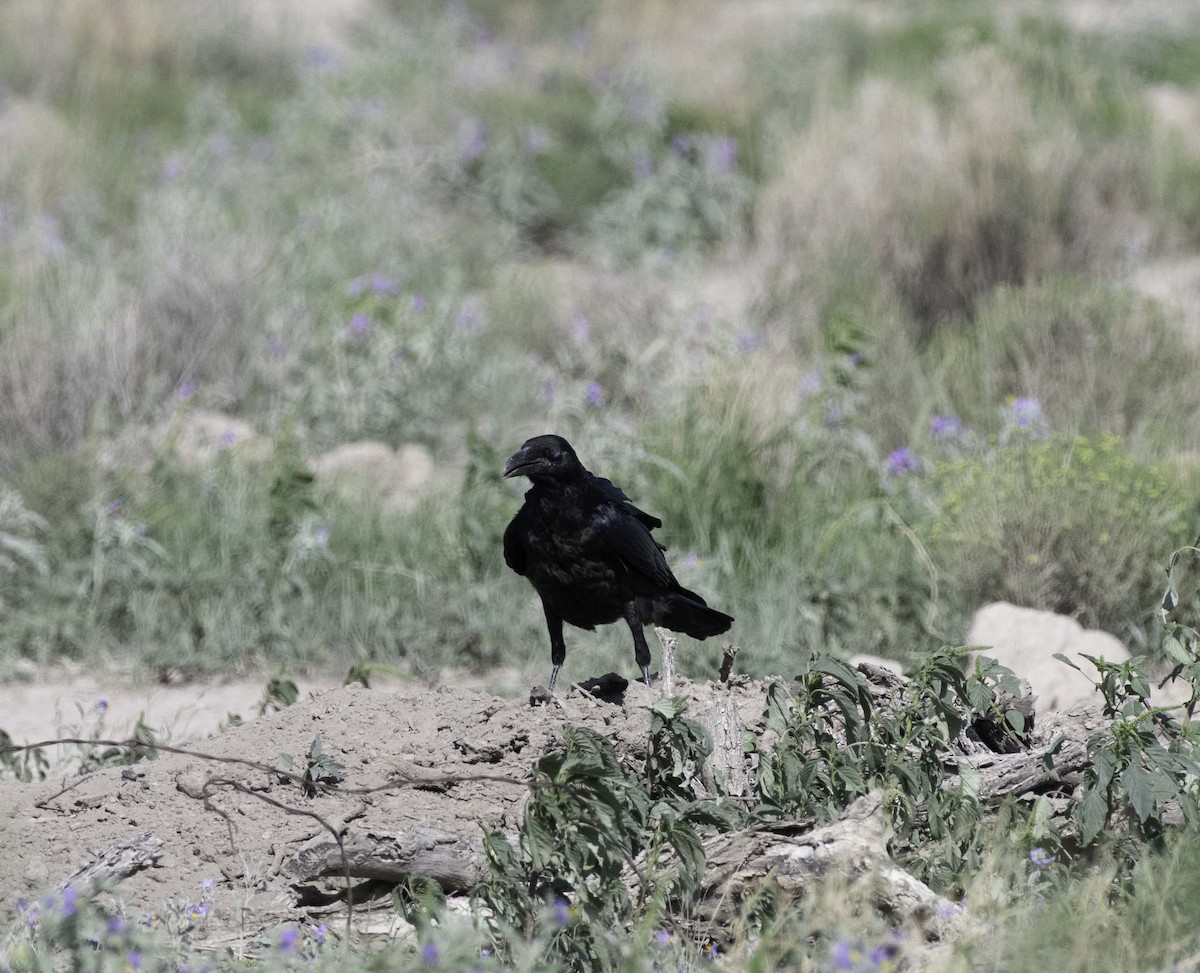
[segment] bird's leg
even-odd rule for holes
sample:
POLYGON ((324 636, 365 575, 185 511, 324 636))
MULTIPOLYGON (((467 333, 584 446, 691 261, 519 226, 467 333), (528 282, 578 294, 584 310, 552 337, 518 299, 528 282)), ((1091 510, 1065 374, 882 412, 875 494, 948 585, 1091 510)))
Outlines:
POLYGON ((650 651, 644 633, 644 624, 638 614, 634 605, 630 604, 625 611, 624 616, 630 628, 633 637, 635 652, 635 659, 641 670, 644 682, 648 687, 651 683, 650 665, 651 659, 650 651))
POLYGON ((565 644, 563 636, 563 620, 544 605, 544 611, 551 647, 552 673, 546 690, 553 691, 562 665, 565 659, 565 644))

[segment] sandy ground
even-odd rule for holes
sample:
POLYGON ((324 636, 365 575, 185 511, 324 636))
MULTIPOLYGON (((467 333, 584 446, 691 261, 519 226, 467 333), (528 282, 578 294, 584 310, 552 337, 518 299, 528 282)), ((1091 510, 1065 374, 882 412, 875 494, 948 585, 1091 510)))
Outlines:
MULTIPOLYGON (((11 915, 17 897, 32 897, 61 883, 115 841, 149 833, 164 842, 160 862, 121 881, 111 905, 133 917, 197 899, 202 882, 213 881, 212 913, 192 935, 196 941, 246 948, 275 936, 280 923, 314 923, 320 918, 301 904, 287 867, 300 851, 329 837, 312 813, 340 826, 346 835, 394 835, 422 827, 477 838, 486 831, 517 832, 531 763, 557 740, 565 723, 603 732, 626 760, 643 761, 648 738, 649 710, 661 693, 635 682, 620 699, 604 702, 573 688, 547 705, 532 706, 528 696, 506 698, 459 687, 366 689, 358 685, 318 689, 294 705, 193 744, 208 757, 163 753, 158 759, 77 776, 64 769, 40 784, 0 783, 0 840, 8 851, 0 860, 0 913, 11 915), (280 767, 281 754, 291 754, 301 763, 318 733, 326 753, 346 767, 339 791, 308 797, 296 783, 264 770, 208 758, 240 758, 280 767), (461 775, 461 782, 423 787, 419 781, 432 775, 461 775), (367 795, 351 790, 396 785, 367 795)), ((756 726, 764 710, 765 684, 748 680, 731 687, 680 681, 675 691, 689 700, 689 715, 704 722, 733 717, 735 726, 756 726)), ((179 726, 198 726, 224 712, 236 697, 229 687, 210 687, 204 699, 186 702, 178 691, 156 689, 147 699, 160 706, 180 701, 179 726)), ((45 689, 47 704, 93 706, 102 684, 79 682, 68 691, 45 689)), ((386 904, 358 915, 364 929, 395 918, 386 904)), ((261 687, 240 686, 241 699, 253 704, 261 687)))

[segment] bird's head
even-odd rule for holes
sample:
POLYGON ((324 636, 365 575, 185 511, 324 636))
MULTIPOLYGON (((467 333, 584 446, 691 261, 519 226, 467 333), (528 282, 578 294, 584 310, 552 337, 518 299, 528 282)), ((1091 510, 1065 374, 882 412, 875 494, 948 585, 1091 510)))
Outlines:
POLYGON ((507 459, 503 473, 504 477, 527 476, 533 479, 563 479, 578 475, 583 468, 570 444, 563 438, 553 435, 542 435, 527 440, 518 451, 507 459))

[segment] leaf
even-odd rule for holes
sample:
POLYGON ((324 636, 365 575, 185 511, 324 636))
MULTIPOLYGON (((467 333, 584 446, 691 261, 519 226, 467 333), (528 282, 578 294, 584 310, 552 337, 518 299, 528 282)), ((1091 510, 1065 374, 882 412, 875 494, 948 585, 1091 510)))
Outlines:
POLYGON ((1173 631, 1165 635, 1162 641, 1162 651, 1173 661, 1182 665, 1187 665, 1194 661, 1185 644, 1177 633, 1173 631))
POLYGON ((980 681, 973 679, 966 683, 967 701, 974 711, 980 713, 988 713, 993 707, 993 696, 991 690, 980 681))
POLYGON ((1065 655, 1061 653, 1054 653, 1053 658, 1078 671, 1082 672, 1083 670, 1074 662, 1065 655))
POLYGON ((553 859, 556 846, 553 833, 547 830, 535 814, 526 815, 523 837, 525 850, 531 861, 532 867, 539 870, 547 867, 553 859))
POLYGON ((1008 710, 1005 714, 1005 720, 1014 733, 1020 735, 1024 733, 1025 729, 1025 717, 1019 710, 1008 710))
POLYGON ((767 707, 766 720, 768 727, 781 735, 786 731, 792 709, 791 700, 783 681, 777 681, 770 684, 767 694, 767 707))
POLYGON ((1164 593, 1161 602, 1160 613, 1164 620, 1175 609, 1178 604, 1178 596, 1173 579, 1169 584, 1164 593))
POLYGON ((1155 799, 1152 775, 1142 768, 1140 764, 1135 763, 1126 768, 1119 779, 1130 804, 1141 822, 1145 823, 1155 809, 1155 799))
POLYGON ((1111 782, 1116 771, 1116 758, 1109 748, 1098 749, 1092 754, 1093 764, 1093 771, 1096 775, 1097 785, 1101 790, 1106 790, 1111 782))
POLYGON ((1077 809, 1077 820, 1079 825, 1081 838, 1084 845, 1090 845, 1106 824, 1108 813, 1108 809, 1103 790, 1099 785, 1091 785, 1086 789, 1077 809))

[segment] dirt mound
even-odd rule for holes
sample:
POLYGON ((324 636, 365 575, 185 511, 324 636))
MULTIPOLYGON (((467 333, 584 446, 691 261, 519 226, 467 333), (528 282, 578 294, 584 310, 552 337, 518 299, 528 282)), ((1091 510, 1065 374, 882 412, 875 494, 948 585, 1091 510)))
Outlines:
MULTIPOLYGON (((394 834, 423 827, 476 838, 488 831, 517 832, 531 763, 559 737, 564 722, 595 729, 611 740, 623 756, 640 760, 648 739, 650 707, 661 697, 658 689, 632 683, 618 702, 604 702, 575 689, 543 706, 472 691, 408 687, 390 692, 351 686, 316 693, 292 706, 191 746, 211 756, 280 767, 288 753, 301 771, 317 735, 328 758, 345 766, 339 792, 306 796, 298 784, 262 769, 179 754, 162 754, 157 760, 34 785, 0 785, 0 835, 9 852, 0 861, 0 884, 14 900, 60 883, 116 841, 147 833, 164 842, 158 865, 129 875, 118 887, 132 917, 196 901, 202 881, 213 879, 212 912, 195 939, 222 942, 245 940, 278 923, 304 921, 312 916, 300 907, 287 867, 301 850, 330 839, 315 813, 349 837, 394 834), (410 782, 401 788, 355 794, 397 779, 410 782), (463 777, 458 783, 419 782, 448 775, 463 777)), ((754 726, 763 712, 764 683, 718 686, 679 681, 674 691, 689 701, 688 715, 712 725, 754 726)))

